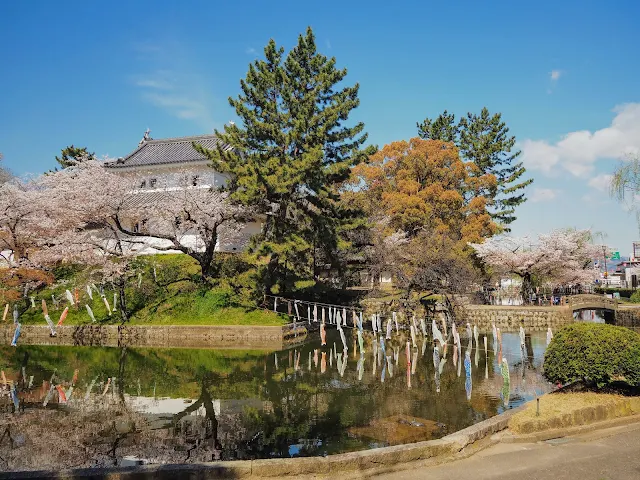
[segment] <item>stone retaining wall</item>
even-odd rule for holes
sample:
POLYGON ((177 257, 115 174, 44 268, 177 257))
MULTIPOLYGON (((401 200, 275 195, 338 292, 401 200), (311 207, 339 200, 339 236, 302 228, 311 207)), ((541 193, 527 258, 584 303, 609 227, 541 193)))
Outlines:
POLYGON ((620 326, 640 328, 640 308, 634 307, 620 307, 616 313, 615 318, 615 324, 620 326))
POLYGON ((492 332, 492 324, 504 331, 518 330, 521 324, 521 320, 524 320, 524 328, 529 331, 544 330, 550 327, 554 330, 572 322, 573 318, 572 310, 568 307, 545 306, 541 307, 531 306, 503 306, 481 305, 467 305, 460 308, 459 312, 464 321, 477 326, 481 332, 492 332))
MULTIPOLYGON (((474 305, 468 304, 456 306, 456 322, 477 325, 480 332, 485 333, 492 332, 492 323, 502 331, 517 331, 521 324, 521 320, 524 320, 524 328, 529 331, 546 330, 550 326, 553 331, 573 321, 573 313, 571 307, 565 306, 512 306, 490 305, 474 305)), ((391 314, 391 306, 385 304, 370 302, 365 306, 364 317, 366 322, 372 313, 380 313, 387 316, 391 314)), ((445 312, 439 311, 437 316, 442 317, 445 312)), ((399 316, 400 322, 404 321, 402 316, 399 316)))
MULTIPOLYGON (((62 326, 57 329, 57 336, 52 338, 48 327, 37 325, 22 325, 20 342, 42 345, 125 346, 209 348, 234 348, 280 350, 290 343, 295 343, 306 338, 307 332, 303 324, 294 329, 291 325, 281 326, 133 326, 103 325, 62 326)), ((13 324, 0 327, 0 343, 9 344, 14 334, 13 324)))

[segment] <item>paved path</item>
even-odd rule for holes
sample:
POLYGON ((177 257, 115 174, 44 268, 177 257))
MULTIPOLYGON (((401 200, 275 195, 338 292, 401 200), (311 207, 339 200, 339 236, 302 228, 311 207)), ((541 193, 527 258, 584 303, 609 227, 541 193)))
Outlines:
POLYGON ((536 443, 501 443, 481 451, 469 458, 442 465, 412 468, 408 470, 376 476, 380 480, 422 479, 435 480, 441 479, 498 480, 523 480, 527 479, 546 480, 587 480, 640 479, 640 424, 614 428, 567 438, 536 443))

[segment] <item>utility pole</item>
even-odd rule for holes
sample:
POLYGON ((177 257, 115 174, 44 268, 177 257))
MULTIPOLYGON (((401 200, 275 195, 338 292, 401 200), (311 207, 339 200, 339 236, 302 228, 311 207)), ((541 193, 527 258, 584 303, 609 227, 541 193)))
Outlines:
POLYGON ((604 261, 605 273, 604 271, 605 287, 606 285, 606 279, 608 278, 607 263, 607 247, 604 243, 604 240, 607 235, 605 232, 597 232, 593 234, 592 238, 592 242, 595 243, 593 238, 599 236, 602 242, 603 257, 604 261))

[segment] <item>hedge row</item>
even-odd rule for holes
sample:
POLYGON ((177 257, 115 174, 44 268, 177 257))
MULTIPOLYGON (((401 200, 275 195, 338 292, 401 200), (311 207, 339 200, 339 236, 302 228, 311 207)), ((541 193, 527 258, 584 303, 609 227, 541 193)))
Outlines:
POLYGON ((603 324, 577 322, 563 328, 557 332, 547 349, 544 362, 544 374, 547 379, 555 383, 565 384, 580 380, 600 388, 619 382, 635 387, 640 387, 640 334, 626 328, 603 324))
POLYGON ((633 293, 637 291, 636 289, 615 288, 611 288, 595 287, 594 292, 600 294, 608 294, 619 293, 620 297, 629 298, 631 297, 633 293))

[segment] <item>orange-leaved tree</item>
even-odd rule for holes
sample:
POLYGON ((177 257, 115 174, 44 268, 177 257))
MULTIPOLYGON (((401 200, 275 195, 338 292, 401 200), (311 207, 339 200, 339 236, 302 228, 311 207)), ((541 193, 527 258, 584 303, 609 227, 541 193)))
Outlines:
MULTIPOLYGON (((344 194, 344 200, 359 206, 366 211, 379 238, 386 238, 371 249, 375 252, 372 263, 393 272, 399 284, 408 289, 434 289, 433 281, 427 286, 421 279, 430 278, 437 282, 444 277, 439 269, 437 274, 425 275, 425 268, 431 268, 419 259, 423 258, 455 257, 467 262, 470 251, 467 246, 469 242, 478 242, 497 233, 500 228, 492 220, 487 210, 487 199, 481 194, 496 186, 496 176, 479 174, 474 163, 461 160, 457 147, 451 143, 414 138, 408 141, 397 141, 387 145, 369 158, 369 162, 360 164, 353 169, 349 188, 344 194), (403 252, 401 256, 390 254, 392 250, 403 252)), ((450 282, 444 281, 442 286, 444 290, 450 282)), ((445 268, 453 268, 450 261, 445 268)), ((430 262, 433 268, 441 268, 430 262)))
POLYGON ((498 232, 498 227, 492 220, 486 209, 487 201, 481 193, 497 183, 493 175, 478 175, 474 163, 462 161, 454 144, 439 141, 414 138, 408 141, 397 141, 385 146, 370 158, 369 162, 354 167, 351 184, 356 188, 348 194, 364 208, 371 217, 383 216, 388 218, 388 228, 393 232, 401 231, 412 237, 418 234, 421 230, 443 234, 465 245, 469 242, 477 242, 498 232))

